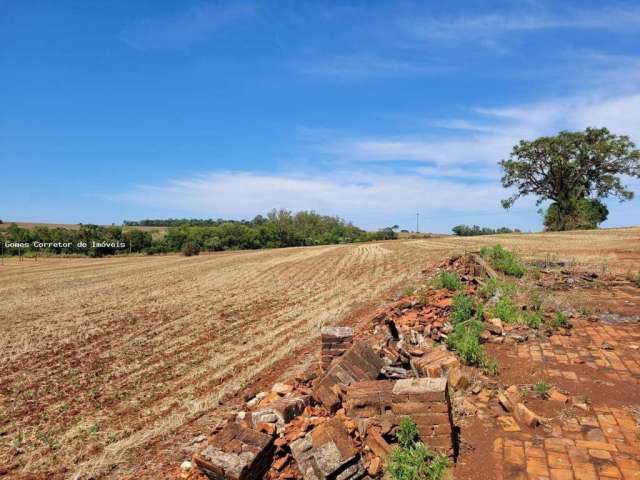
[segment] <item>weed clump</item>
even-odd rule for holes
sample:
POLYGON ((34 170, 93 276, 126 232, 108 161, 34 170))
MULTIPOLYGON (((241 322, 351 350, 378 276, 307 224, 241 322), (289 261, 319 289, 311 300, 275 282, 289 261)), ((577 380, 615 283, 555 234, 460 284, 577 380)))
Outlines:
POLYGON ((393 448, 390 454, 386 469, 391 478, 395 480, 440 480, 444 478, 448 465, 448 459, 442 455, 436 455, 427 448, 422 442, 418 441, 418 431, 415 423, 410 417, 403 417, 401 421, 396 435, 400 446, 393 448))
POLYGON ((508 323, 513 324, 517 323, 519 319, 519 315, 520 311, 516 304, 507 296, 502 296, 494 306, 490 307, 489 312, 490 316, 494 318, 499 318, 504 322, 508 323))
POLYGON ((557 313, 556 311, 555 317, 551 320, 550 325, 551 327, 555 329, 560 328, 565 328, 569 325, 568 318, 564 313, 558 311, 557 313))
POLYGON ((455 291, 462 290, 463 286, 461 282, 456 273, 446 271, 442 271, 436 279, 436 284, 437 288, 444 288, 455 291))
POLYGON ((539 381, 534 385, 534 389, 537 394, 543 399, 548 399, 549 397, 550 389, 550 385, 547 383, 543 381, 539 381))
POLYGON ((481 365, 486 355, 484 348, 480 342, 480 336, 484 329, 484 324, 476 320, 468 324, 460 323, 455 326, 454 330, 449 336, 447 340, 448 347, 457 353, 460 358, 468 365, 481 365))
POLYGON ((487 300, 493 297, 497 293, 498 287, 498 283, 497 279, 493 278, 489 278, 485 285, 478 290, 478 294, 482 299, 487 300))
POLYGON ((486 259, 498 270, 508 275, 518 277, 522 277, 525 272, 525 268, 521 262, 516 258, 514 254, 508 251, 498 244, 493 247, 483 247, 480 251, 481 256, 486 259))
POLYGON ((538 329, 542 322, 542 314, 538 311, 527 311, 521 313, 520 319, 520 323, 522 323, 533 329, 538 329))
POLYGON ((469 320, 472 316, 474 303, 473 298, 469 295, 459 292, 454 296, 453 301, 453 305, 452 312, 450 318, 454 325, 469 320))

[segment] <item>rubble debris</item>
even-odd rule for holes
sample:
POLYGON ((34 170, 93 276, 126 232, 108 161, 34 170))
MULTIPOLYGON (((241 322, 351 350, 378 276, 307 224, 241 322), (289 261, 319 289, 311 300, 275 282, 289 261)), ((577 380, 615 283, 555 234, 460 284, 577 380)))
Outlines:
POLYGON ((448 393, 448 384, 446 376, 438 378, 416 378, 396 381, 392 393, 392 412, 399 416, 410 416, 416 424, 421 441, 436 451, 453 457, 452 421, 450 411, 450 401, 448 393))
POLYGON ((269 403, 263 408, 251 413, 251 422, 255 428, 260 423, 276 424, 282 426, 303 412, 305 408, 310 402, 309 396, 294 396, 292 397, 280 397, 276 400, 269 403))
POLYGON ((358 381, 377 379, 384 364, 381 358, 375 353, 367 342, 361 341, 355 344, 341 357, 334 362, 329 370, 313 389, 313 398, 330 410, 335 410, 340 403, 347 386, 358 381))
POLYGON ((563 403, 567 403, 569 399, 570 398, 566 395, 565 395, 555 388, 553 388, 550 393, 549 398, 550 401, 553 401, 563 403))
POLYGON ((233 422, 229 422, 218 434, 214 436, 206 447, 194 456, 194 463, 212 480, 256 480, 262 477, 271 464, 274 451, 274 437, 244 427, 233 422))
POLYGON ((320 425, 303 437, 291 443, 290 447, 293 456, 305 480, 323 480, 328 479, 355 480, 363 477, 366 473, 358 451, 355 447, 342 421, 338 417, 334 417, 320 425))
POLYGON ((503 335, 504 327, 503 329, 503 324, 500 318, 492 318, 488 320, 487 319, 486 326, 487 330, 491 333, 495 335, 503 335))
POLYGON ((512 385, 503 392, 499 392, 497 396, 498 401, 507 412, 513 413, 517 405, 523 401, 522 396, 517 386, 516 385, 512 385))
POLYGON ((412 361, 413 365, 420 374, 432 378, 446 376, 451 369, 455 367, 460 367, 460 362, 456 355, 447 349, 445 345, 441 345, 432 350, 424 356, 417 358, 412 361))
MULTIPOLYGON (((482 270, 488 277, 493 278, 498 278, 497 272, 480 256, 475 254, 471 256, 472 260, 480 266, 482 270)), ((479 276, 482 274, 479 272, 474 272, 474 276, 479 276)))
POLYGON ((513 412, 516 419, 521 423, 526 425, 530 427, 534 427, 541 424, 540 417, 533 412, 527 407, 522 403, 518 403, 515 407, 514 412, 513 412))
POLYGON ((293 386, 291 385, 278 382, 279 383, 276 383, 272 386, 271 391, 283 396, 292 392, 293 390, 293 386))
POLYGON ((367 429, 367 434, 365 440, 365 444, 376 456, 386 460, 391 451, 391 447, 387 441, 383 437, 380 430, 374 427, 370 427, 372 428, 367 429))
POLYGON ((321 367, 322 371, 327 371, 334 359, 341 356, 350 348, 353 337, 353 330, 351 327, 337 326, 326 326, 321 328, 321 367))

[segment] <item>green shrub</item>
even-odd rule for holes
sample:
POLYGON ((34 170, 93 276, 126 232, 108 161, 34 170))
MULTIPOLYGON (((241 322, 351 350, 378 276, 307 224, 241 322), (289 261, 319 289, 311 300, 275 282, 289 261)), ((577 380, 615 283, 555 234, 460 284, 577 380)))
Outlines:
POLYGON ((463 288, 462 282, 461 282, 456 273, 441 271, 436 280, 436 286, 439 288, 444 288, 455 291, 460 290, 463 288))
POLYGON ((415 422, 409 417, 402 418, 396 435, 398 439, 400 446, 394 447, 391 452, 386 466, 386 470, 390 477, 395 480, 441 480, 445 475, 448 465, 448 461, 446 457, 441 455, 436 455, 429 450, 423 443, 418 441, 418 431, 415 422))
POLYGON ((450 318, 454 325, 468 320, 471 318, 473 311, 473 298, 469 295, 460 292, 455 295, 453 301, 453 305, 452 312, 450 318))
POLYGON ((506 296, 502 296, 494 306, 490 307, 489 313, 492 318, 500 318, 503 322, 510 323, 517 323, 519 316, 520 311, 518 307, 513 302, 510 298, 506 296))
POLYGON ((182 252, 185 256, 190 256, 199 255, 200 251, 200 247, 197 243, 193 242, 187 242, 183 245, 182 252))
POLYGON ((481 256, 489 260, 490 263, 498 270, 508 275, 519 277, 523 276, 525 272, 525 269, 522 263, 510 252, 506 250, 499 244, 492 247, 483 247, 480 251, 481 256))
POLYGON ((485 357, 484 347, 480 344, 480 335, 484 329, 483 323, 476 320, 468 324, 458 324, 450 334, 447 340, 448 347, 452 350, 456 352, 463 362, 469 365, 480 365, 485 357))
POLYGON ((416 424, 411 418, 405 417, 401 419, 400 424, 397 431, 396 436, 402 448, 408 449, 412 447, 418 440, 419 433, 416 424))

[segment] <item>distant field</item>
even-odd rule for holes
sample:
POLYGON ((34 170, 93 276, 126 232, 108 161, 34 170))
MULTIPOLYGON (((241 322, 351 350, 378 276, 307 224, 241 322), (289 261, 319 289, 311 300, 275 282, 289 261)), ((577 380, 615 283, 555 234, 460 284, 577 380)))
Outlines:
POLYGON ((599 231, 544 234, 515 234, 485 237, 446 237, 378 243, 222 253, 187 258, 178 255, 101 258, 50 258, 31 260, 6 259, 0 270, 0 462, 8 470, 8 477, 17 478, 27 473, 57 473, 70 479, 78 472, 85 479, 91 475, 120 478, 146 457, 142 447, 170 434, 203 412, 215 412, 220 399, 239 390, 260 376, 270 365, 317 337, 320 325, 338 323, 358 304, 381 301, 383 292, 419 279, 421 270, 435 266, 445 255, 499 242, 527 257, 566 259, 622 272, 640 268, 640 227, 599 231))

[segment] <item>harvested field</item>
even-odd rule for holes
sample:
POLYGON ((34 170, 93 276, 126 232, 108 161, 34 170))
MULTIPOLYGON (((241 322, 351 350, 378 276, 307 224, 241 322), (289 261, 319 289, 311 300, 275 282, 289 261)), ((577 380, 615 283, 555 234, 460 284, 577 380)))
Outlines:
POLYGON ((0 470, 14 478, 41 473, 62 477, 126 476, 154 456, 153 446, 206 412, 215 418, 218 403, 261 377, 277 362, 315 340, 322 325, 339 323, 356 307, 383 303, 385 294, 412 284, 449 254, 499 242, 527 258, 569 262, 621 273, 640 269, 640 227, 599 231, 458 238, 445 237, 380 243, 226 253, 187 258, 179 256, 70 259, 9 260, 0 269, 0 325, 4 335, 0 339, 0 470))

